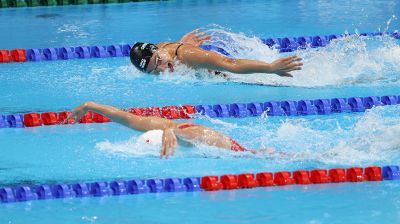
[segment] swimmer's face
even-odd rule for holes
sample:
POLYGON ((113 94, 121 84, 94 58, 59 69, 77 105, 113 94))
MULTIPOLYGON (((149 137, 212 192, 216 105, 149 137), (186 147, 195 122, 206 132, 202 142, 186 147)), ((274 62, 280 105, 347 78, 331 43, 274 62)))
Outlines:
POLYGON ((173 59, 170 55, 167 50, 163 49, 158 49, 152 56, 147 67, 146 72, 156 74, 160 74, 158 73, 166 71, 169 69, 170 73, 174 71, 174 63, 173 59))

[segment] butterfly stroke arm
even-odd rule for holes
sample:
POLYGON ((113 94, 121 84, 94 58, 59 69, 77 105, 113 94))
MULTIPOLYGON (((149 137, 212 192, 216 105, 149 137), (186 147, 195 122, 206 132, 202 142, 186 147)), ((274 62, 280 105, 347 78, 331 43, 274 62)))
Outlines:
POLYGON ((162 143, 162 147, 160 153, 160 159, 164 156, 168 158, 170 150, 172 155, 174 154, 174 150, 177 145, 177 140, 173 130, 179 124, 164 118, 156 117, 141 117, 119 109, 111 106, 98 104, 93 102, 87 102, 77 107, 69 116, 68 116, 64 122, 65 123, 71 119, 75 118, 75 122, 80 120, 88 111, 92 111, 103 115, 109 118, 113 121, 135 130, 143 131, 156 130, 158 129, 163 130, 162 143))
POLYGON ((198 68, 202 68, 219 71, 228 71, 234 73, 242 74, 259 73, 274 73, 280 76, 292 77, 291 72, 297 70, 301 70, 303 63, 301 63, 302 58, 295 56, 291 56, 283 58, 278 59, 272 62, 273 63, 268 63, 256 60, 236 59, 227 57, 217 53, 190 46, 186 46, 184 50, 182 50, 179 59, 185 63, 193 67, 198 68))
POLYGON ((135 115, 112 106, 104 105, 92 102, 86 102, 75 109, 65 122, 75 117, 78 122, 88 111, 92 111, 103 115, 109 118, 113 121, 133 129, 145 132, 146 131, 159 129, 164 130, 169 128, 173 128, 178 124, 170 120, 158 117, 144 117, 135 115))

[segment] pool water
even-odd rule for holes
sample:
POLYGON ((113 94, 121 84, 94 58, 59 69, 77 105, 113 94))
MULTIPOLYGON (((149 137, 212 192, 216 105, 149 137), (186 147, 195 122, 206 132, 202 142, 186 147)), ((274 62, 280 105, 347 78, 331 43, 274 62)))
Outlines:
MULTIPOLYGON (((272 147, 291 156, 264 156, 222 151, 212 147, 180 147, 174 157, 168 160, 158 160, 159 146, 145 146, 136 142, 140 132, 130 130, 114 123, 41 127, 20 129, 0 129, 0 187, 28 184, 85 182, 118 179, 184 177, 235 173, 360 166, 399 164, 400 106, 387 106, 372 109, 364 113, 349 113, 321 116, 230 118, 221 119, 201 117, 190 120, 228 134, 250 149, 272 147)), ((365 38, 356 36, 337 40, 324 48, 303 50, 295 53, 304 58, 304 70, 293 73, 294 78, 282 78, 269 74, 237 75, 231 74, 228 80, 209 76, 205 71, 196 71, 181 65, 175 74, 152 76, 141 74, 130 65, 128 58, 92 59, 0 65, 0 114, 69 110, 88 100, 124 108, 133 107, 196 104, 265 102, 272 100, 291 100, 380 95, 400 95, 400 52, 399 41, 388 37, 365 38)), ((396 1, 350 1, 345 3, 312 1, 164 1, 136 3, 78 6, 0 9, 0 30, 8 35, 0 35, 0 49, 54 47, 176 40, 186 32, 199 27, 213 35, 212 45, 222 46, 235 57, 271 61, 284 55, 263 45, 259 38, 360 32, 395 31, 399 26, 400 3, 396 1), (57 15, 45 18, 44 13, 57 15)), ((176 222, 191 223, 265 223, 395 223, 399 221, 399 182, 392 182, 295 186, 212 192, 150 194, 115 197, 35 201, 23 203, 0 204, 0 223, 130 223, 135 222, 168 223, 176 222)))

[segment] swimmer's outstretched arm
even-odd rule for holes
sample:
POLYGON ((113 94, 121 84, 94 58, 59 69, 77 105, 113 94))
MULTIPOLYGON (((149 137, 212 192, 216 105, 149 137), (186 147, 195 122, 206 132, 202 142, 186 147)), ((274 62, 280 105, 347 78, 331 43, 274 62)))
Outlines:
POLYGON ((72 113, 66 120, 67 121, 72 118, 76 118, 76 121, 79 121, 81 117, 85 115, 88 111, 92 111, 103 115, 109 118, 113 121, 133 129, 145 132, 146 131, 159 129, 160 130, 164 130, 169 128, 173 128, 176 126, 175 122, 163 118, 157 117, 144 117, 135 115, 112 106, 104 105, 92 102, 86 102, 75 109, 72 113))
POLYGON ((219 71, 228 71, 234 73, 242 74, 259 73, 274 73, 280 76, 293 77, 289 72, 297 70, 301 70, 303 63, 299 62, 303 59, 296 56, 291 56, 284 58, 278 59, 271 63, 261 62, 263 61, 240 59, 236 59, 230 58, 214 52, 206 51, 200 48, 191 46, 189 45, 180 51, 179 59, 188 65, 197 68, 202 68, 219 71))

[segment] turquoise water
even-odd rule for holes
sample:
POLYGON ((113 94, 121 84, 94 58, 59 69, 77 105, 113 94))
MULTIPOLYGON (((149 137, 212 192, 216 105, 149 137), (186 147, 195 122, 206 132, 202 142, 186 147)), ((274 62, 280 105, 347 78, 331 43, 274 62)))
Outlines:
MULTIPOLYGON (((266 117, 235 119, 211 119, 202 117, 191 120, 196 123, 207 125, 231 136, 249 148, 273 147, 280 151, 291 152, 294 156, 258 156, 225 152, 204 146, 180 147, 175 156, 169 160, 158 160, 159 146, 145 146, 135 142, 140 133, 114 124, 97 124, 16 129, 0 129, 0 186, 123 179, 181 177, 236 173, 376 165, 399 164, 400 106, 389 106, 373 109, 365 113, 299 117, 266 117)), ((19 113, 34 111, 59 111, 72 108, 87 100, 122 107, 255 102, 377 95, 399 95, 400 46, 398 41, 386 37, 370 38, 352 37, 333 42, 326 48, 305 50, 295 53, 304 58, 304 70, 294 73, 294 79, 280 78, 273 75, 258 74, 241 76, 231 75, 229 80, 211 77, 203 71, 194 71, 181 65, 175 74, 164 74, 160 77, 143 75, 131 67, 127 58, 95 59, 0 65, 0 114, 19 113)), ((398 14, 400 5, 397 1, 351 1, 344 3, 312 1, 170 1, 162 2, 14 9, 0 9, 0 31, 10 34, 0 36, 0 49, 127 43, 141 40, 154 42, 177 39, 186 32, 199 26, 215 36, 212 44, 225 44, 228 51, 235 57, 270 61, 283 55, 262 45, 258 38, 354 32, 393 31, 399 28, 398 14), (42 14, 54 14, 50 18, 44 19, 42 14)), ((196 223, 207 221, 214 223, 249 223, 262 222, 283 223, 394 223, 399 221, 399 198, 397 181, 376 183, 338 184, 199 193, 148 194, 118 197, 37 201, 24 203, 0 204, 0 223, 94 223, 129 223, 134 222, 169 223, 173 222, 196 223)))

